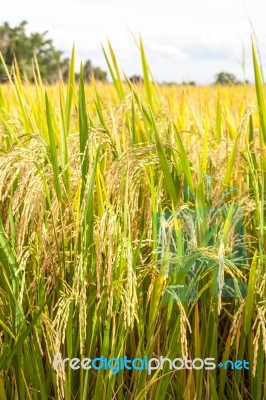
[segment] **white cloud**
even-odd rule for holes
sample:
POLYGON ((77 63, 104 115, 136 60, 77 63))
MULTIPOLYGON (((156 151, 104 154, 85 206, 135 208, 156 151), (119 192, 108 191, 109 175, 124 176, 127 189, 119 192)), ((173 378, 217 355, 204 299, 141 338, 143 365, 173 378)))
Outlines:
POLYGON ((174 46, 170 44, 158 44, 154 42, 150 44, 149 43, 148 48, 153 55, 154 56, 158 56, 158 58, 168 59, 171 61, 182 61, 188 59, 187 55, 181 50, 174 46))

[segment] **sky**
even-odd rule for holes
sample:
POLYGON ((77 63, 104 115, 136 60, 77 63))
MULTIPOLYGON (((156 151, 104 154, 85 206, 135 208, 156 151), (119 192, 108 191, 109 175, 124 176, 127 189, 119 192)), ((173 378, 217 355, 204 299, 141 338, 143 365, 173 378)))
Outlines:
POLYGON ((137 46, 133 38, 141 35, 150 67, 154 77, 161 82, 170 82, 195 81, 200 84, 213 83, 215 74, 223 71, 234 73, 239 80, 247 79, 253 82, 253 75, 251 53, 251 31, 254 27, 262 61, 266 67, 266 31, 264 27, 266 11, 266 0, 260 0, 68 0, 0 0, 0 24, 7 20, 12 27, 24 20, 28 21, 27 32, 39 32, 48 31, 47 38, 52 38, 55 46, 69 56, 74 42, 76 47, 77 63, 90 59, 94 65, 107 70, 101 46, 106 46, 108 38, 115 51, 121 70, 129 76, 141 73, 141 64, 137 46))

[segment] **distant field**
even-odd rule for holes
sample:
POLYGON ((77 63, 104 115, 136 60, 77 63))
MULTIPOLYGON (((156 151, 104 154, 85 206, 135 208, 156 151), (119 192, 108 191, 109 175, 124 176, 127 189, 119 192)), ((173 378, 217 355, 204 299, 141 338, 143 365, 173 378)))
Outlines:
POLYGON ((114 84, 95 83, 84 85, 82 71, 79 84, 75 84, 73 62, 67 82, 45 87, 35 64, 35 86, 17 74, 8 84, 0 86, 0 381, 0 399, 119 399, 203 399, 266 399, 265 375, 266 331, 265 257, 266 239, 266 112, 261 78, 255 51, 253 55, 256 86, 210 87, 157 86, 153 84, 143 48, 140 47, 144 83, 137 85, 122 81, 112 49, 107 59, 114 84), (213 358, 216 363, 247 361, 250 369, 229 364, 227 368, 169 370, 169 361, 149 375, 147 370, 121 368, 115 375, 111 369, 71 369, 68 362, 65 369, 53 369, 54 356, 61 353, 63 358, 139 358, 200 359, 213 358))

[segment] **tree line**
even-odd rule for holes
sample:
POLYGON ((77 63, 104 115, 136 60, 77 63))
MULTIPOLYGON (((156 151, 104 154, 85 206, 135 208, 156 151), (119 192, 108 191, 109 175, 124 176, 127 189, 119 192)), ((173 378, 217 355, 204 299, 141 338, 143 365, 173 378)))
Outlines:
MULTIPOLYGON (((45 82, 52 83, 58 80, 60 76, 65 80, 67 79, 69 67, 69 59, 62 56, 63 52, 55 48, 52 40, 47 38, 48 32, 27 34, 26 29, 27 21, 23 21, 17 26, 11 27, 8 22, 4 22, 0 27, 0 51, 10 72, 15 57, 22 75, 25 73, 28 79, 33 82, 34 78, 32 63, 33 56, 36 56, 41 75, 45 82)), ((90 81, 93 75, 96 80, 107 81, 107 72, 103 71, 100 67, 94 67, 90 59, 84 62, 84 77, 86 81, 90 81)), ((214 85, 235 85, 243 83, 237 80, 234 74, 226 72, 220 72, 215 77, 214 85)), ((0 83, 8 79, 3 66, 0 62, 0 83)), ((132 83, 139 83, 143 82, 143 78, 138 75, 133 75, 130 79, 132 83)), ((191 82, 182 82, 183 85, 193 85, 197 84, 193 81, 191 82)), ((77 81, 80 74, 76 74, 77 81)), ((177 82, 172 82, 173 85, 177 82)))
MULTIPOLYGON (((57 81, 60 75, 64 79, 68 77, 69 63, 69 59, 62 56, 63 52, 55 48, 52 40, 47 37, 48 32, 27 34, 26 29, 27 21, 23 21, 17 26, 11 27, 8 22, 4 22, 0 27, 0 51, 4 59, 8 69, 11 71, 14 59, 15 57, 22 75, 25 73, 30 81, 34 80, 32 61, 35 54, 42 78, 49 83, 57 81)), ((107 73, 100 68, 93 66, 91 60, 87 60, 84 64, 84 77, 87 81, 91 80, 92 74, 96 80, 106 81, 107 77, 107 73)), ((0 63, 0 80, 4 82, 7 78, 3 65, 0 63)), ((76 77, 78 80, 78 73, 76 77)))

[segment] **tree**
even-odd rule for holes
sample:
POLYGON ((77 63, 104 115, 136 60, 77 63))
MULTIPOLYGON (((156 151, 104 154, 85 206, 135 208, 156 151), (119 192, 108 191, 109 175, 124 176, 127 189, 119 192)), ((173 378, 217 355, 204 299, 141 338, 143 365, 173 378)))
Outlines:
POLYGON ((84 65, 84 77, 86 81, 90 82, 93 75, 95 79, 96 80, 105 82, 107 79, 107 72, 103 71, 100 67, 93 67, 92 62, 89 60, 87 60, 84 65))
POLYGON ((141 83, 143 83, 143 79, 142 76, 138 75, 134 75, 129 78, 129 79, 132 83, 136 84, 141 83))
POLYGON ((93 72, 92 62, 89 60, 87 60, 84 65, 84 78, 86 81, 90 81, 92 76, 93 72))
MULTIPOLYGON (((18 63, 21 74, 26 73, 29 80, 33 81, 32 60, 35 53, 42 77, 49 82, 57 80, 59 75, 59 69, 61 69, 63 75, 68 68, 68 59, 63 59, 61 51, 55 49, 52 40, 46 38, 47 32, 41 33, 33 33, 27 36, 26 29, 27 21, 22 21, 19 25, 13 28, 6 22, 0 27, 0 50, 7 66, 10 71, 15 56, 18 63)), ((0 64, 0 79, 5 74, 3 66, 0 64)))
POLYGON ((196 86, 196 82, 194 81, 187 81, 189 82, 183 81, 182 84, 184 86, 196 86))
POLYGON ((105 82, 107 79, 107 72, 103 71, 100 67, 93 67, 93 75, 96 80, 105 82))
MULTIPOLYGON (((15 56, 22 76, 25 73, 30 81, 34 80, 32 65, 32 60, 35 54, 37 59, 41 75, 44 80, 51 82, 58 80, 60 71, 61 75, 64 80, 67 80, 69 68, 69 59, 62 57, 63 53, 55 48, 51 39, 47 39, 47 30, 43 33, 34 33, 27 35, 26 31, 27 21, 22 21, 19 25, 13 28, 6 22, 0 27, 0 51, 10 72, 12 67, 15 56)), ((96 80, 105 81, 107 80, 107 73, 99 67, 94 67, 89 59, 87 60, 84 66, 84 75, 86 80, 90 82, 92 74, 96 80)), ((0 63, 0 81, 6 80, 5 71, 2 65, 0 63)), ((75 74, 77 80, 79 78, 79 74, 75 74)))
POLYGON ((229 73, 225 72, 221 72, 215 75, 216 81, 215 79, 215 84, 220 85, 234 85, 238 83, 238 82, 234 74, 229 73))

